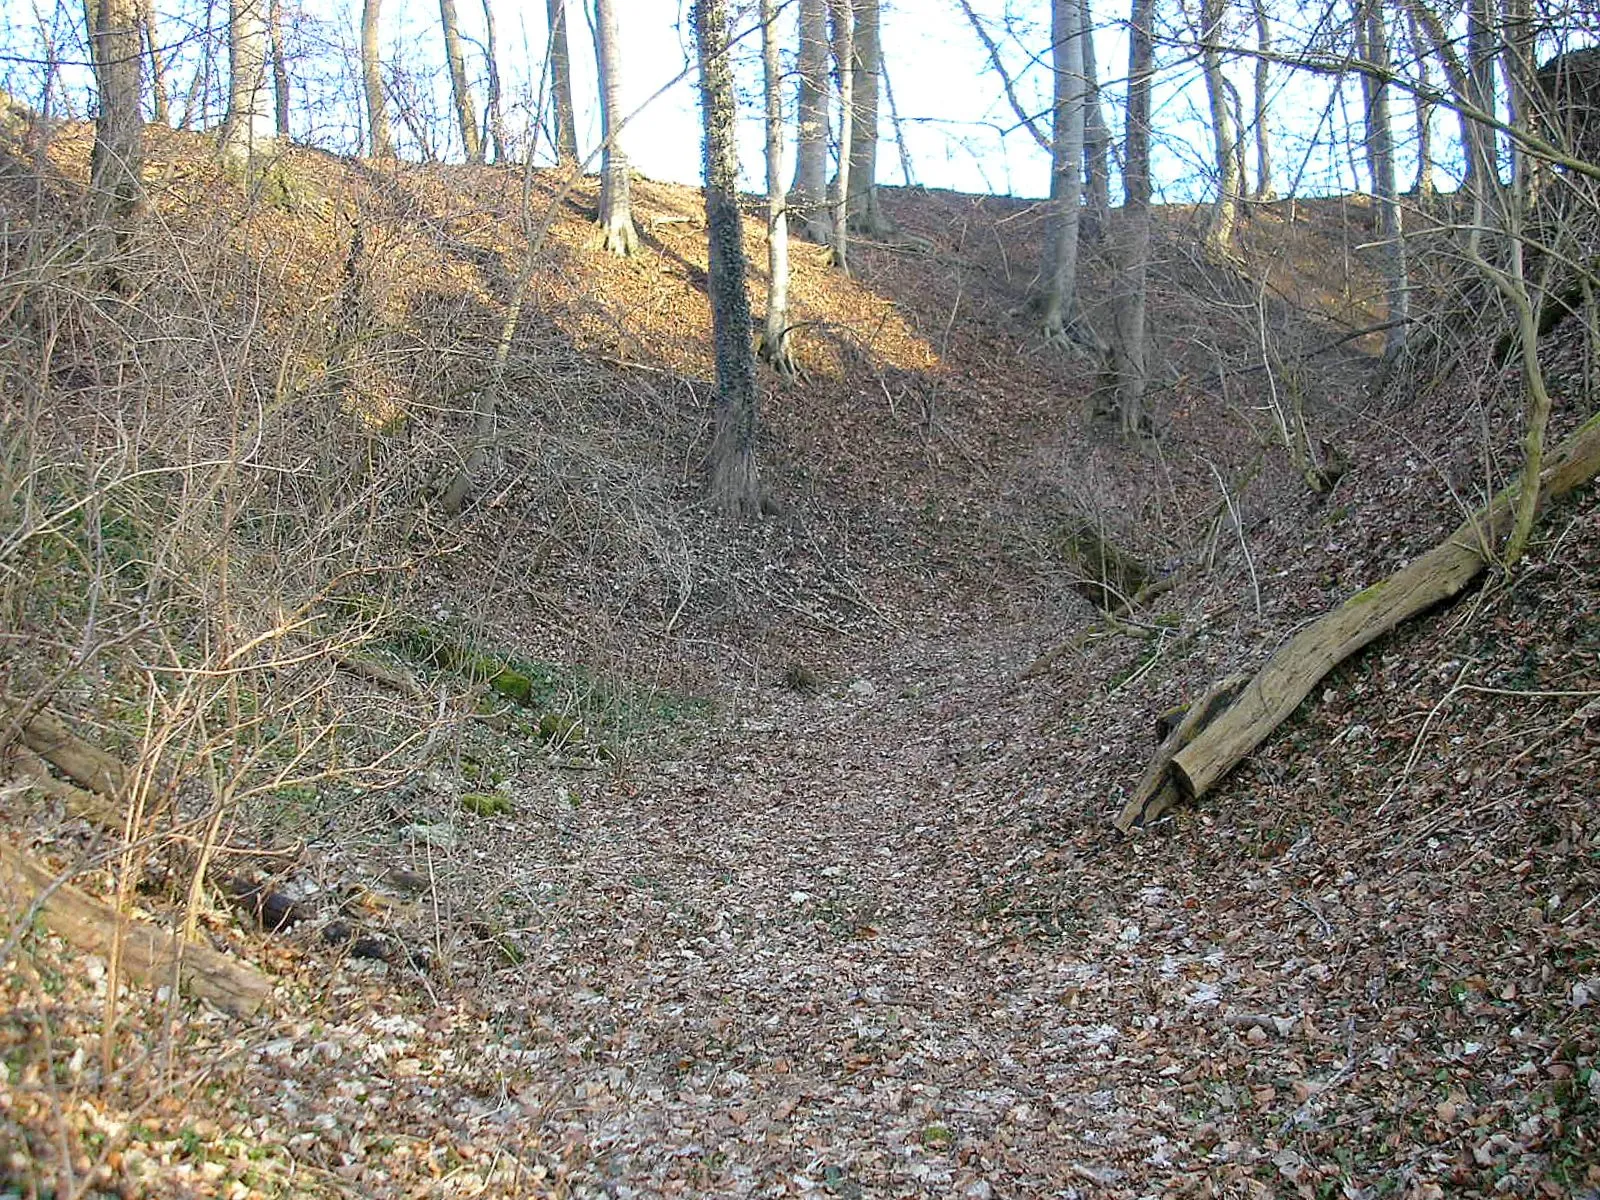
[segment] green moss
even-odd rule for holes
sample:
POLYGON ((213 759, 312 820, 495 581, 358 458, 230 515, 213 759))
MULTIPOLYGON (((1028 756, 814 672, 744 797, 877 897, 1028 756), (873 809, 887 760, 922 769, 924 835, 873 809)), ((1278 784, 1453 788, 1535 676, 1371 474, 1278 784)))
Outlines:
POLYGON ((511 814, 515 811, 511 797, 501 792, 466 792, 461 795, 459 803, 461 808, 465 811, 481 817, 491 817, 511 814))

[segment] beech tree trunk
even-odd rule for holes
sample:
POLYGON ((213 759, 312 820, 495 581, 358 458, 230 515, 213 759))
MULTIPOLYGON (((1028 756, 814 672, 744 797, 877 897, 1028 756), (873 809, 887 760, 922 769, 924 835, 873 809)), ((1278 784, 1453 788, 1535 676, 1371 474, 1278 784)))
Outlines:
POLYGON ((827 0, 799 0, 799 42, 797 56, 798 93, 796 171, 788 197, 789 208, 801 218, 806 238, 823 244, 832 243, 832 230, 826 209, 826 168, 829 136, 827 102, 829 44, 827 36, 827 0))
POLYGON ((381 0, 364 0, 361 25, 361 62, 370 156, 376 159, 390 159, 394 154, 388 122, 381 70, 379 29, 381 0))
POLYGON ((849 252, 851 161, 848 149, 852 144, 855 107, 855 26, 852 0, 829 0, 834 58, 839 82, 840 104, 840 151, 833 189, 832 236, 832 264, 845 273, 849 273, 849 252))
POLYGON ((1054 90, 1052 153, 1052 216, 1047 234, 1040 292, 1034 303, 1042 317, 1046 339, 1062 345, 1070 341, 1078 320, 1077 273, 1083 175, 1086 89, 1082 56, 1081 0, 1052 0, 1052 19, 1054 90))
POLYGON ((475 107, 467 76, 455 0, 440 0, 441 23, 454 104, 466 160, 470 163, 483 163, 483 152, 475 107))
POLYGON ((291 85, 287 65, 282 24, 282 11, 281 0, 269 0, 268 21, 274 96, 275 130, 279 138, 286 139, 290 136, 291 85))
POLYGON ((876 181, 880 115, 881 73, 880 14, 879 0, 852 0, 855 16, 853 97, 849 160, 850 195, 849 208, 852 227, 870 238, 884 238, 893 233, 893 225, 882 212, 876 181))
MULTIPOLYGON (((165 58, 159 35, 159 23, 153 0, 139 0, 138 15, 145 48, 150 64, 153 119, 157 123, 170 126, 170 109, 166 75, 165 58)), ((89 6, 91 18, 95 15, 95 5, 92 1, 89 6)))
POLYGON ((715 431, 711 455, 711 496, 718 507, 734 516, 754 516, 761 510, 755 448, 758 419, 755 365, 750 342, 750 318, 738 188, 738 160, 735 136, 735 105, 724 0, 695 0, 693 16, 700 72, 704 143, 704 186, 709 258, 708 287, 711 302, 716 370, 715 431))
POLYGON ((565 0, 546 0, 549 35, 548 53, 552 92, 555 149, 558 165, 575 165, 579 160, 577 142, 565 0))
POLYGON ((1252 5, 1258 52, 1254 70, 1254 133, 1257 167, 1253 198, 1259 201, 1270 201, 1276 195, 1272 180, 1270 134, 1268 123, 1270 74, 1269 69, 1269 57, 1272 51, 1271 28, 1265 0, 1252 0, 1252 5))
POLYGON ((1082 53, 1086 92, 1085 97, 1085 169, 1087 200, 1083 233, 1092 243, 1100 239, 1109 220, 1110 205, 1109 190, 1109 165, 1111 134, 1104 115, 1095 53, 1094 28, 1089 0, 1081 0, 1080 20, 1082 53))
POLYGON ((1131 0, 1128 89, 1124 158, 1125 201, 1118 256, 1122 290, 1115 312, 1115 326, 1111 346, 1111 369, 1121 427, 1126 434, 1137 434, 1143 423, 1143 398, 1147 380, 1146 295, 1151 234, 1150 133, 1153 56, 1152 20, 1155 0, 1131 0))
POLYGON ((776 20, 776 0, 760 0, 759 17, 762 28, 762 49, 765 120, 765 163, 767 190, 769 287, 765 320, 759 346, 760 354, 785 380, 794 378, 797 373, 790 346, 788 304, 789 265, 786 202, 782 177, 784 135, 782 113, 782 68, 776 20))
POLYGON ((1231 118, 1221 54, 1222 24, 1226 11, 1226 0, 1201 0, 1201 58, 1212 125, 1214 158, 1218 179, 1218 195, 1213 207, 1205 239, 1205 247, 1212 258, 1219 261, 1231 258, 1237 218, 1240 183, 1236 152, 1236 136, 1231 118))
POLYGON ((143 123, 141 109, 141 61, 140 23, 134 0, 96 0, 93 48, 98 98, 98 106, 91 162, 91 210, 95 225, 113 234, 119 247, 129 236, 142 195, 143 123))
POLYGON ((269 39, 266 0, 230 0, 229 55, 230 76, 229 107, 222 134, 223 156, 237 163, 250 163, 269 150, 274 141, 266 82, 269 39))
POLYGON ((618 141, 622 121, 620 44, 616 24, 616 0, 595 0, 597 23, 596 47, 601 96, 602 134, 603 139, 597 246, 617 256, 630 256, 637 251, 638 237, 631 215, 630 180, 627 158, 618 141))
POLYGON ((482 0, 485 25, 485 46, 487 81, 487 95, 485 125, 493 162, 500 164, 510 157, 504 121, 502 84, 499 69, 496 30, 492 0, 482 0))

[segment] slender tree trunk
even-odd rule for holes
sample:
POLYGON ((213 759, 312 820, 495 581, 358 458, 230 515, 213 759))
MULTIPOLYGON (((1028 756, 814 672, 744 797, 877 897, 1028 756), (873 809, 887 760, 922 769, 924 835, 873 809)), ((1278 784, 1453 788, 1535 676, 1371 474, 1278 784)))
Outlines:
POLYGON ((852 144, 855 110, 855 24, 852 0, 829 0, 834 58, 839 80, 840 105, 839 156, 833 191, 832 234, 832 264, 843 272, 849 273, 849 252, 851 157, 848 151, 852 144))
MULTIPOLYGON (((156 123, 170 126, 170 113, 164 52, 159 37, 159 23, 153 0, 139 0, 138 8, 139 22, 150 65, 153 118, 156 123)), ((92 1, 89 7, 93 15, 94 5, 92 1)))
POLYGON ((1265 202, 1274 199, 1276 194, 1272 179, 1270 133, 1268 124, 1269 104, 1269 58, 1272 51, 1271 28, 1265 0, 1252 0, 1258 52, 1254 73, 1254 131, 1257 166, 1254 199, 1265 202))
MULTIPOLYGON (((1534 113, 1537 84, 1535 78, 1535 32, 1530 0, 1502 0, 1501 67, 1505 82, 1510 122, 1517 130, 1530 131, 1535 125, 1534 113)), ((1527 153, 1519 139, 1512 137, 1509 141, 1514 186, 1521 190, 1525 207, 1531 204, 1538 193, 1539 160, 1527 153)))
POLYGON ((241 164, 253 163, 274 144, 266 85, 268 46, 267 0, 232 0, 230 8, 229 45, 230 84, 229 105, 221 139, 224 157, 241 164))
POLYGON ((891 80, 886 64, 880 58, 880 74, 894 132, 905 187, 916 187, 916 180, 898 108, 895 101, 891 80))
POLYGON ((479 133, 475 105, 467 76, 455 0, 440 0, 441 21, 453 99, 466 160, 470 163, 483 163, 483 149, 479 133))
POLYGON ((877 185, 877 159, 880 134, 881 53, 879 0, 854 0, 855 17, 853 105, 849 170, 851 189, 849 206, 853 228, 871 238, 886 238, 894 232, 894 225, 882 212, 877 185))
POLYGON ((1206 251, 1217 261, 1232 258, 1240 189, 1233 124, 1230 114, 1220 46, 1227 0, 1201 0, 1201 56, 1213 131, 1214 160, 1218 174, 1218 196, 1213 208, 1205 239, 1206 251))
POLYGON ((1080 24, 1082 31, 1082 49, 1086 91, 1085 101, 1086 107, 1085 126, 1087 201, 1083 234, 1092 242, 1099 241, 1109 220, 1109 165, 1111 134, 1104 115, 1095 52, 1093 19, 1089 0, 1081 0, 1080 24))
POLYGON ((1046 339, 1062 345, 1070 340, 1078 321, 1077 271, 1083 175, 1086 86, 1082 58, 1080 0, 1052 0, 1052 22, 1054 89, 1052 155, 1052 216, 1046 239, 1041 290, 1034 303, 1042 316, 1046 339))
POLYGON ((1427 44, 1420 30, 1414 7, 1408 6, 1405 12, 1408 50, 1416 66, 1417 90, 1413 95, 1414 113, 1417 135, 1417 171, 1412 189, 1421 205, 1425 207, 1432 201, 1436 191, 1434 172, 1435 168, 1431 133, 1434 105, 1429 97, 1433 91, 1432 75, 1427 44))
MULTIPOLYGON (((1386 332, 1385 356, 1391 358, 1401 352, 1406 344, 1409 288, 1402 213, 1397 194, 1395 156, 1390 114, 1388 81, 1377 77, 1369 90, 1366 118, 1367 140, 1379 215, 1379 231, 1383 245, 1389 322, 1394 322, 1386 332)), ((1389 42, 1382 0, 1366 0, 1365 18, 1367 58, 1381 74, 1390 70, 1389 42)))
POLYGON ((711 300, 717 383, 710 483, 712 499, 723 511, 740 516, 757 516, 761 507, 755 448, 758 420, 755 365, 750 342, 750 316, 739 203, 735 105, 724 0, 695 0, 693 15, 700 71, 704 140, 704 180, 709 260, 708 285, 711 300))
MULTIPOLYGON (((143 195, 141 177, 143 147, 141 22, 134 0, 95 0, 92 44, 98 104, 91 164, 91 214, 94 225, 111 236, 113 247, 120 249, 130 236, 143 195)), ((110 271, 113 285, 117 277, 114 266, 110 271)))
POLYGON ((555 131, 554 138, 558 165, 575 166, 579 160, 577 142, 565 0, 545 0, 549 29, 549 63, 555 131))
POLYGON ((388 159, 394 156, 393 143, 390 133, 381 72, 380 45, 380 18, 381 0, 364 0, 361 24, 361 55, 362 75, 370 153, 373 159, 388 159))
POLYGON ((796 172, 788 197, 789 208, 801 217, 806 238, 824 244, 832 243, 832 231, 825 204, 828 137, 827 81, 828 77, 827 0, 799 0, 799 39, 797 63, 798 87, 796 172))
POLYGON ((268 14, 271 60, 274 93, 275 127, 278 137, 286 139, 290 136, 291 85, 288 71, 283 31, 283 18, 281 0, 270 0, 268 14))
POLYGON ((630 256, 636 252, 638 244, 637 234, 631 215, 630 181, 628 161, 618 141, 622 120, 620 43, 616 23, 616 0, 596 0, 597 31, 596 46, 600 87, 603 143, 597 245, 613 255, 630 256))
POLYGON ((499 67, 496 31, 492 0, 483 0, 482 6, 485 24, 485 48, 487 75, 486 132, 492 151, 492 159, 497 164, 506 161, 510 155, 504 123, 502 85, 499 67))
MULTIPOLYGON (((1467 152, 1467 181, 1473 205, 1468 254, 1475 257, 1480 253, 1482 233, 1496 207, 1500 185, 1498 161, 1498 133, 1474 119, 1463 124, 1467 152)), ((1480 111, 1493 112, 1495 108, 1494 64, 1496 55, 1494 24, 1494 0, 1468 0, 1468 75, 1471 101, 1480 111)))
POLYGON ((785 188, 782 180, 784 135, 782 108, 782 70, 776 19, 776 0, 760 0, 759 14, 762 30, 762 48, 765 132, 765 161, 768 207, 768 254, 769 284, 766 314, 760 345, 761 356, 786 380, 795 378, 797 372, 790 345, 788 306, 789 265, 785 188))
POLYGON ((1124 217, 1119 258, 1123 289, 1117 309, 1112 364, 1121 428, 1129 435, 1136 434, 1144 423, 1143 398, 1147 379, 1146 290, 1151 236, 1150 131, 1153 66, 1153 21, 1155 0, 1132 0, 1130 18, 1129 78, 1124 158, 1124 217))

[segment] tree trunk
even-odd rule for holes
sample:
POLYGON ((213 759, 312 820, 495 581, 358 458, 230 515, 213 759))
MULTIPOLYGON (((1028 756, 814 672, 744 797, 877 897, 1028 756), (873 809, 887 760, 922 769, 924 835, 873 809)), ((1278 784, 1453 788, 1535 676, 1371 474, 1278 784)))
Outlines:
POLYGON ((596 46, 601 98, 602 134, 603 140, 597 246, 617 256, 629 256, 636 252, 638 244, 637 234, 631 215, 629 164, 619 144, 619 134, 622 121, 620 44, 616 24, 616 0, 596 0, 597 31, 596 46))
POLYGON ((221 138, 224 157, 238 164, 253 164, 273 145, 274 137, 271 128, 272 118, 268 103, 266 82, 268 50, 267 0, 232 0, 230 5, 229 46, 230 81, 229 106, 221 138))
POLYGON ((1099 241, 1109 221, 1109 165, 1111 134, 1104 115, 1095 53, 1094 30, 1090 0, 1081 0, 1080 20, 1083 67, 1086 88, 1085 103, 1085 128, 1087 200, 1083 234, 1092 242, 1099 241))
POLYGON ((1405 13, 1408 49, 1416 66, 1417 88, 1413 95, 1415 121, 1417 133, 1417 171, 1412 189, 1420 205, 1426 207, 1436 192, 1431 132, 1434 104, 1430 98, 1433 88, 1427 45, 1418 27, 1417 17, 1413 8, 1408 7, 1405 13))
POLYGON ((855 110, 855 24, 852 0, 829 0, 834 58, 839 82, 840 104, 839 157, 833 190, 832 235, 832 264, 845 273, 849 273, 849 253, 851 157, 847 150, 852 146, 855 110))
POLYGON ((1379 211, 1379 232, 1383 247, 1389 327, 1386 333, 1385 358, 1394 358, 1406 345, 1409 292, 1403 218, 1396 187, 1395 153, 1388 100, 1389 84, 1383 76, 1390 70, 1389 39, 1381 0, 1367 0, 1364 16, 1368 59, 1380 74, 1370 80, 1366 125, 1369 159, 1379 211))
POLYGON ((827 38, 827 0, 799 0, 799 39, 797 63, 798 87, 796 172, 788 197, 789 208, 801 217, 806 238, 824 244, 832 243, 832 231, 825 206, 828 135, 827 85, 829 46, 827 38))
POLYGON ((1073 336, 1078 317, 1077 272, 1083 174, 1086 88, 1082 60, 1080 0, 1052 0, 1052 20, 1054 91, 1052 153, 1052 208, 1043 263, 1041 291, 1034 302, 1043 319, 1045 338, 1063 345, 1073 336))
POLYGON ((790 345, 787 295, 789 279, 786 203, 782 178, 784 135, 782 113, 782 69, 776 20, 776 0, 760 0, 759 17, 762 29, 762 50, 765 120, 765 163, 768 205, 768 253, 769 285, 766 313, 759 354, 785 379, 793 379, 797 373, 790 345))
POLYGON ((884 238, 894 233, 894 225, 882 212, 876 181, 881 87, 880 0, 852 0, 855 12, 853 97, 849 160, 850 195, 849 206, 852 228, 869 237, 884 238))
POLYGON ((91 212, 94 225, 112 235, 114 247, 120 249, 129 237, 143 193, 141 181, 143 134, 141 106, 141 43, 140 24, 134 0, 96 0, 93 50, 98 97, 98 108, 91 162, 91 212))
POLYGON ((1257 166, 1254 199, 1265 202, 1273 199, 1276 195, 1272 180, 1270 134, 1268 123, 1270 74, 1269 59, 1272 49, 1270 20, 1264 0, 1252 0, 1258 54, 1254 72, 1254 129, 1257 166))
POLYGON ((1183 796, 1193 800, 1207 793, 1282 723, 1327 673, 1361 649, 1406 620, 1460 594, 1494 557, 1518 493, 1532 490, 1536 506, 1582 486, 1600 472, 1600 416, 1590 417, 1562 446, 1546 469, 1501 492, 1442 542, 1383 581, 1359 593, 1299 633, 1277 651, 1243 689, 1238 699, 1171 759, 1172 777, 1183 796))
POLYGON ((555 149, 558 165, 574 166, 579 162, 571 73, 571 65, 566 15, 566 0, 546 0, 549 35, 548 57, 551 81, 555 149))
POLYGON ((394 157, 393 144, 389 128, 381 70, 379 29, 381 0, 364 0, 361 24, 361 55, 362 75, 370 153, 373 159, 388 159, 394 157))
MULTIPOLYGON (((1499 188, 1498 135, 1495 130, 1477 121, 1464 119, 1463 131, 1467 156, 1466 183, 1474 206, 1468 238, 1468 253, 1475 258, 1480 252, 1482 234, 1491 217, 1499 188)), ((1468 0, 1468 40, 1467 71, 1470 101, 1480 111, 1495 112, 1494 62, 1496 57, 1494 26, 1494 0, 1468 0)))
MULTIPOLYGON (((170 126, 170 112, 166 73, 165 58, 159 38, 159 23, 153 0, 139 0, 139 21, 150 65, 153 118, 156 123, 170 126)), ((93 16, 95 6, 91 3, 90 9, 93 16)))
POLYGON ((485 49, 487 76, 486 133, 491 146, 492 160, 497 164, 507 161, 510 156, 504 121, 502 84, 499 68, 496 32, 492 0, 482 0, 485 25, 485 49))
POLYGON ((1151 233, 1150 130, 1153 65, 1153 20, 1155 0, 1132 0, 1130 17, 1129 76, 1124 158, 1125 202, 1118 257, 1122 290, 1116 309, 1111 365, 1121 426, 1126 434, 1136 434, 1144 422, 1142 402, 1147 380, 1146 291, 1151 233))
POLYGON ((275 125, 276 133, 280 138, 287 139, 290 133, 291 87, 288 71, 282 26, 282 13, 281 0, 270 0, 268 14, 272 74, 274 91, 275 125))
POLYGON ((475 106, 467 76, 455 0, 440 0, 441 21, 453 99, 466 160, 470 163, 483 163, 483 149, 479 133, 475 106))
POLYGON ((1235 136, 1230 115, 1220 45, 1227 0, 1201 0, 1201 57, 1213 131, 1214 159, 1218 177, 1218 197, 1213 207, 1205 239, 1206 251, 1216 261, 1232 259, 1240 186, 1236 155, 1235 136))
POLYGON ((720 509, 736 516, 754 516, 761 510, 755 448, 758 418, 755 368, 750 339, 750 317, 739 202, 733 75, 728 53, 728 32, 724 0, 695 0, 693 16, 701 78, 701 94, 704 135, 704 179, 709 261, 708 286, 711 301, 716 372, 715 433, 711 456, 711 496, 720 509))

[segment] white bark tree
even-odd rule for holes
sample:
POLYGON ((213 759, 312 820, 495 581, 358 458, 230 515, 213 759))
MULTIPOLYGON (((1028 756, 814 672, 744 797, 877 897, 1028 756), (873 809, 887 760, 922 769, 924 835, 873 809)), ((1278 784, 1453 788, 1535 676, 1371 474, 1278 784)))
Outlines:
POLYGON ((361 21, 361 60, 363 91, 366 110, 369 155, 375 159, 390 159, 394 154, 381 71, 380 37, 381 0, 364 0, 361 21))
POLYGON ((1218 194, 1213 206, 1205 237, 1207 254, 1218 262, 1232 259, 1240 191, 1240 174, 1237 160, 1236 133, 1231 115, 1222 63, 1223 24, 1228 0, 1201 0, 1201 59, 1212 125, 1214 161, 1218 179, 1218 194))
POLYGON ((796 170, 788 196, 789 209, 802 221, 803 232, 808 239, 825 244, 832 243, 832 229, 826 206, 826 171, 829 134, 828 111, 828 62, 830 50, 827 34, 827 0, 799 0, 799 39, 796 70, 798 81, 796 170))
POLYGON ((479 131, 475 104, 468 79, 455 0, 440 0, 441 23, 454 104, 465 157, 469 163, 482 163, 483 149, 479 131))
POLYGON ((239 164, 256 162, 275 146, 274 122, 267 81, 267 63, 269 51, 267 0, 231 0, 229 27, 229 59, 230 73, 229 104, 221 139, 224 157, 239 164))
POLYGON ((1082 6, 1079 0, 1052 0, 1052 20, 1054 91, 1053 110, 1051 216, 1047 231, 1040 283, 1032 304, 1042 318, 1045 339, 1065 346, 1077 335, 1079 322, 1077 275, 1083 184, 1086 85, 1082 53, 1082 6))
POLYGON ((782 110, 782 76, 775 0, 760 0, 759 15, 762 31, 765 138, 765 162, 767 193, 769 289, 766 312, 759 348, 760 355, 787 381, 798 375, 790 343, 788 304, 789 267, 788 260, 788 226, 783 178, 784 126, 782 110))
POLYGON ((637 252, 639 238, 631 216, 630 172, 627 157, 620 145, 620 132, 623 119, 621 92, 622 69, 616 10, 617 0, 596 0, 596 47, 601 99, 602 135, 603 139, 597 247, 617 256, 629 256, 637 252))

